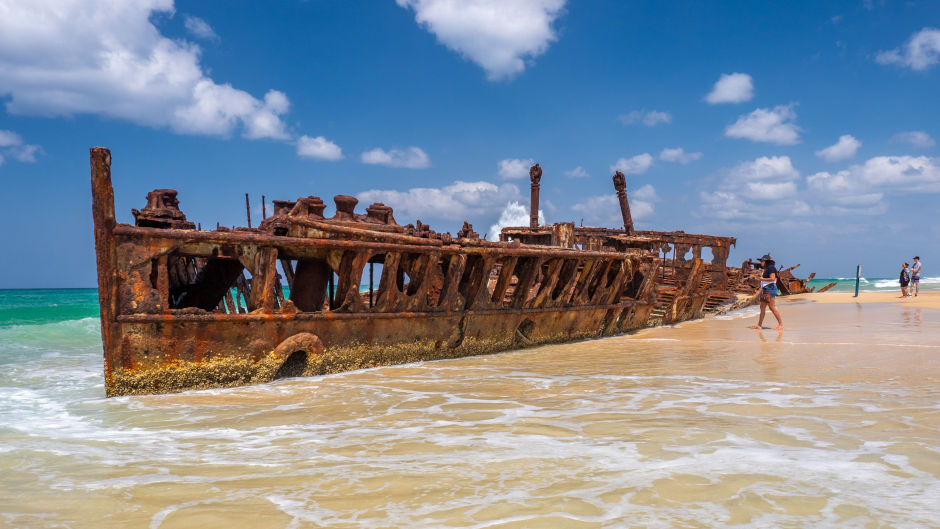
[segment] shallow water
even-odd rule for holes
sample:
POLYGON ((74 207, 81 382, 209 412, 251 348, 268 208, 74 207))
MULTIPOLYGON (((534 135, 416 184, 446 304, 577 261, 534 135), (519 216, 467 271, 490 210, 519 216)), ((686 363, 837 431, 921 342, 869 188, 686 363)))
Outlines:
POLYGON ((103 398, 99 325, 95 318, 0 326, 0 525, 12 527, 245 527, 719 527, 938 527, 940 484, 940 312, 891 304, 791 304, 781 302, 787 332, 751 331, 754 309, 724 318, 644 331, 633 335, 463 359, 384 368, 242 388, 145 397, 103 398))

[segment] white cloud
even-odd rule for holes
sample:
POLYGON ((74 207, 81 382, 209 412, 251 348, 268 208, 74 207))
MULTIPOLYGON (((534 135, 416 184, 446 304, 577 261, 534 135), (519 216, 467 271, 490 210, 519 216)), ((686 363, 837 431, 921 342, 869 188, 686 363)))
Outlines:
POLYGON ((807 216, 813 214, 813 209, 806 201, 799 199, 779 200, 756 204, 744 196, 734 191, 725 190, 712 192, 702 192, 700 196, 702 203, 700 214, 705 217, 727 220, 742 219, 772 222, 777 219, 807 216))
POLYGON ((25 144, 21 136, 13 131, 9 130, 0 130, 0 166, 6 158, 11 157, 20 162, 29 163, 33 163, 37 161, 36 156, 44 153, 43 149, 39 145, 31 144, 25 144))
POLYGON ((923 156, 878 156, 867 160, 864 164, 852 166, 848 169, 836 173, 822 172, 809 176, 807 181, 810 188, 819 192, 827 192, 831 194, 840 194, 862 195, 874 193, 897 194, 940 193, 940 159, 923 156))
POLYGON ((742 162, 727 171, 715 191, 700 193, 701 203, 700 214, 706 217, 722 219, 758 219, 784 215, 806 216, 812 213, 812 207, 804 200, 800 199, 797 184, 800 174, 788 156, 776 156, 772 157, 760 157, 752 161, 742 162))
POLYGON ((22 144, 22 140, 21 136, 14 132, 9 130, 0 130, 0 147, 7 147, 14 146, 22 144))
POLYGON ((929 148, 935 146, 935 140, 930 135, 923 131, 906 131, 904 132, 899 132, 892 137, 892 141, 908 143, 917 148, 929 148))
MULTIPOLYGON (((516 227, 529 226, 530 220, 530 208, 517 201, 512 201, 507 203, 500 215, 496 223, 492 225, 487 233, 488 240, 494 241, 498 241, 501 230, 506 227, 516 227)), ((543 210, 538 210, 538 220, 540 225, 546 224, 543 210)))
POLYGON ((613 172, 618 170, 626 174, 641 174, 647 171, 653 162, 653 158, 648 152, 628 158, 620 158, 609 168, 613 172))
POLYGON ((342 149, 336 144, 322 136, 315 137, 311 137, 304 135, 297 140, 297 153, 300 157, 331 161, 335 161, 343 159, 342 149))
POLYGON ((800 173, 792 164, 791 159, 787 156, 774 156, 772 157, 759 157, 753 161, 740 163, 730 170, 724 183, 729 186, 756 181, 777 180, 794 180, 799 178, 800 173))
POLYGON ((672 116, 667 112, 658 111, 634 110, 627 114, 623 114, 617 117, 623 124, 628 125, 634 124, 640 122, 644 125, 649 127, 653 127, 661 123, 668 124, 672 122, 672 116))
POLYGON ((388 190, 369 190, 358 194, 357 198, 363 203, 381 202, 394 208, 397 220, 404 224, 415 218, 452 221, 472 220, 479 216, 496 218, 506 201, 521 200, 519 188, 513 184, 498 185, 485 181, 473 182, 456 181, 452 184, 441 188, 414 188, 406 191, 388 190))
POLYGON ((530 158, 531 159, 504 159, 498 162, 498 175, 504 179, 520 179, 528 177, 530 167, 534 164, 534 160, 530 158))
POLYGON ((829 162, 840 161, 854 157, 862 142, 850 135, 841 135, 837 143, 821 150, 815 152, 817 156, 829 162))
POLYGON ((152 21, 155 15, 173 13, 173 0, 141 0, 122 2, 102 0, 35 0, 30 2, 5 2, 0 23, 0 93, 7 94, 6 108, 9 113, 50 116, 68 116, 76 114, 94 114, 154 127, 166 127, 181 133, 227 136, 240 129, 246 138, 288 139, 281 117, 287 110, 287 97, 273 89, 261 100, 228 84, 215 83, 200 66, 200 48, 196 44, 163 36, 152 21))
POLYGON ((430 160, 427 154, 417 146, 412 146, 405 149, 393 149, 386 151, 380 148, 376 148, 362 153, 361 159, 362 163, 417 169, 427 168, 431 166, 430 160))
POLYGON ((509 79, 521 73, 534 58, 544 53, 558 37, 551 25, 562 13, 566 0, 395 0, 399 6, 413 9, 418 23, 436 36, 439 42, 485 69, 488 80, 509 79))
POLYGON ((564 173, 567 176, 574 178, 586 178, 590 176, 582 166, 577 166, 577 167, 564 173))
POLYGON ((21 162, 28 163, 34 163, 37 161, 36 156, 40 154, 44 154, 44 152, 39 145, 20 145, 6 150, 6 154, 21 162))
POLYGON ((904 156, 878 156, 835 173, 819 172, 806 178, 807 188, 801 193, 797 186, 801 177, 788 157, 761 157, 753 162, 745 162, 730 170, 714 191, 701 193, 700 216, 727 220, 734 219, 764 220, 816 215, 880 215, 888 211, 884 196, 940 193, 940 158, 904 156))
POLYGON ((658 159, 668 162, 674 162, 682 164, 688 164, 702 157, 702 153, 700 152, 686 153, 683 148, 678 147, 676 148, 664 148, 660 154, 658 159))
POLYGON ((919 71, 927 69, 940 62, 940 29, 932 28, 924 28, 918 32, 913 34, 904 47, 880 52, 875 59, 879 64, 896 64, 919 71))
POLYGON ((711 104, 728 103, 738 103, 748 101, 753 98, 753 79, 749 74, 743 73, 732 73, 730 74, 722 74, 710 93, 706 96, 705 101, 711 104))
MULTIPOLYGON (((641 201, 650 203, 659 201, 660 199, 657 194, 654 187, 649 184, 647 184, 629 193, 629 197, 632 203, 633 200, 641 201)), ((619 208, 619 202, 618 204, 618 210, 619 208)))
MULTIPOLYGON (((586 224, 604 227, 623 228, 623 221, 618 199, 613 193, 590 197, 572 206, 572 210, 581 214, 586 224)), ((629 195, 629 201, 632 218, 635 222, 650 217, 655 211, 653 202, 659 201, 654 188, 650 185, 645 185, 629 195)))
POLYGON ((742 162, 730 170, 721 186, 724 191, 733 191, 739 196, 749 200, 766 201, 784 199, 793 197, 798 193, 795 181, 799 178, 800 174, 793 166, 789 156, 778 156, 776 157, 760 157, 750 162, 742 162))
POLYGON ((792 145, 800 142, 799 133, 800 129, 794 122, 797 117, 790 104, 777 106, 772 109, 758 108, 749 114, 740 116, 736 122, 726 128, 725 135, 729 137, 746 139, 756 142, 767 142, 782 145, 792 145))
POLYGON ((219 40, 219 36, 215 32, 209 24, 202 19, 198 17, 190 15, 184 15, 184 28, 193 36, 205 40, 219 40))

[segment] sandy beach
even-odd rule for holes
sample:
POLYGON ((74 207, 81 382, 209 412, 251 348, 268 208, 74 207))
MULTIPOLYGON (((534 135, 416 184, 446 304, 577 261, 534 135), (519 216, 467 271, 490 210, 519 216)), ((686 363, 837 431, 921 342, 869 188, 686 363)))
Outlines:
POLYGON ((859 292, 858 298, 854 296, 854 292, 826 292, 818 294, 806 294, 790 297, 794 300, 809 300, 819 303, 896 303, 903 307, 919 308, 940 309, 940 290, 921 290, 918 296, 901 298, 899 289, 894 291, 880 291, 876 292, 866 291, 859 292))

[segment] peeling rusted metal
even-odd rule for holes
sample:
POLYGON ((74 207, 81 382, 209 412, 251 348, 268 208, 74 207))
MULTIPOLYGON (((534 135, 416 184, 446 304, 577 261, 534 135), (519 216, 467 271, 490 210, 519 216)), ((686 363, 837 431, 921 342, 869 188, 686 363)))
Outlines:
POLYGON ((272 201, 275 210, 256 227, 197 231, 180 210, 175 190, 156 190, 148 194, 146 208, 134 212, 135 225, 119 224, 115 221, 108 149, 91 148, 93 206, 107 395, 169 392, 192 388, 221 387, 267 381, 282 376, 322 374, 372 366, 490 353, 516 347, 622 333, 652 325, 694 318, 737 302, 735 290, 750 280, 750 274, 724 266, 734 238, 632 230, 624 184, 614 176, 627 230, 575 227, 572 222, 538 226, 538 187, 542 172, 537 164, 531 168, 532 203, 530 227, 504 228, 498 242, 485 241, 466 221, 456 235, 437 232, 421 222, 399 226, 390 207, 377 202, 356 214, 357 198, 344 195, 335 196, 336 214, 325 219, 323 199, 314 196, 272 201), (700 258, 705 246, 713 252, 710 264, 700 258))

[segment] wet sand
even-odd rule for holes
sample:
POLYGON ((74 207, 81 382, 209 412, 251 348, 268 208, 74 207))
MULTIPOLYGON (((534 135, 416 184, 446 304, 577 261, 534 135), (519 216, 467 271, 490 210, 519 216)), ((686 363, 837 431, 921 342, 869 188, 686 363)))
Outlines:
MULTIPOLYGON (((11 527, 288 528, 468 527, 473 528, 592 527, 791 527, 937 527, 940 507, 940 310, 901 302, 827 302, 820 296, 782 299, 779 304, 787 331, 752 331, 756 310, 628 335, 480 357, 389 367, 245 388, 142 397, 102 398, 101 380, 80 373, 100 373, 100 350, 90 347, 68 358, 75 373, 50 379, 50 390, 31 388, 7 397, 32 412, 0 416, 0 524, 11 527)), ((34 378, 64 362, 61 352, 29 367, 34 378)))

